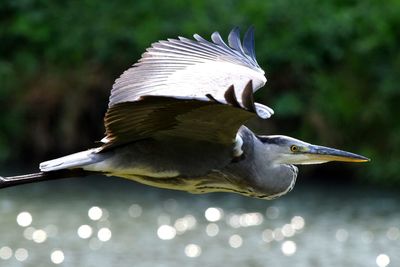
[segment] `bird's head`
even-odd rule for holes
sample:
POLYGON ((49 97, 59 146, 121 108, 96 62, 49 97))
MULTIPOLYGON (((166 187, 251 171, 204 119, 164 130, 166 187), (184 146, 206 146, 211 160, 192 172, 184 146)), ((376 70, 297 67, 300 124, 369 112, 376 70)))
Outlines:
POLYGON ((258 136, 259 140, 265 145, 264 148, 268 150, 268 154, 271 155, 271 160, 281 164, 293 164, 297 165, 314 164, 318 164, 331 161, 352 162, 366 162, 371 160, 363 156, 348 152, 332 148, 310 144, 297 139, 286 136, 278 135, 272 136, 258 136))

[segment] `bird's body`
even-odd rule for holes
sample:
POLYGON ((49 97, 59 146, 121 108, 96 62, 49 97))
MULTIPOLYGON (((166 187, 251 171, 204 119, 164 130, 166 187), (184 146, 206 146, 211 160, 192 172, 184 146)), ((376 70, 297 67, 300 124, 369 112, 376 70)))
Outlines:
POLYGON ((293 165, 275 163, 270 152, 262 147, 262 141, 250 130, 243 125, 239 130, 235 141, 227 147, 196 143, 201 151, 195 151, 190 148, 186 148, 187 143, 160 142, 156 140, 149 139, 143 140, 102 153, 94 149, 82 152, 58 159, 42 163, 41 169, 47 171, 61 170, 67 168, 81 168, 87 171, 99 172, 111 176, 118 176, 156 187, 181 190, 193 193, 220 192, 234 192, 259 198, 271 199, 292 190, 297 176, 297 168, 293 165), (203 157, 209 155, 208 159, 203 157), (186 162, 190 164, 181 164, 186 162))
POLYGON ((70 176, 80 169, 82 175, 97 173, 125 178, 149 185, 164 188, 182 190, 194 193, 221 192, 233 192, 252 197, 270 199, 283 195, 293 188, 297 175, 297 168, 292 164, 313 164, 336 160, 360 162, 369 160, 364 157, 347 152, 313 145, 285 136, 257 136, 249 129, 243 125, 252 118, 268 119, 274 112, 268 107, 253 101, 253 92, 265 84, 264 72, 255 60, 253 29, 247 31, 242 45, 238 31, 236 27, 229 35, 229 46, 224 43, 218 32, 212 35, 212 43, 195 34, 195 41, 183 38, 157 42, 143 54, 142 59, 117 79, 111 93, 109 107, 105 116, 106 137, 102 139, 102 146, 41 163, 39 169, 43 172, 34 175, 0 178, 0 187, 39 180, 52 179, 59 174, 60 178, 70 176))

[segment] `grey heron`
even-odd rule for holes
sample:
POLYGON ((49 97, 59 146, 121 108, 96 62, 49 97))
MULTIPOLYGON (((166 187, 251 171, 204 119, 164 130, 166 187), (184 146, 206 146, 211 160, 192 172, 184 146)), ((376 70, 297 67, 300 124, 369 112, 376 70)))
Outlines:
POLYGON ((193 193, 222 192, 232 192, 256 198, 271 199, 289 192, 294 186, 298 171, 295 165, 324 163, 329 161, 366 162, 368 158, 349 152, 310 144, 284 135, 258 136, 243 124, 253 118, 268 119, 273 113, 272 109, 253 100, 253 93, 266 83, 264 72, 256 61, 254 46, 254 29, 250 26, 241 42, 239 29, 236 27, 229 33, 227 45, 218 32, 213 32, 210 42, 195 33, 193 40, 182 37, 153 43, 136 63, 119 77, 114 83, 104 121, 106 133, 98 147, 40 163, 40 173, 0 178, 0 187, 53 179, 100 174, 125 178, 156 187, 187 191, 193 193))

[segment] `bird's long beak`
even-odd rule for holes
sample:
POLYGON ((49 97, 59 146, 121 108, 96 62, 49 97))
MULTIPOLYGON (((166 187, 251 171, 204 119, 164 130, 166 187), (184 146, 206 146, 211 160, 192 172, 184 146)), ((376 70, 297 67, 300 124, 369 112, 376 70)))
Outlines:
POLYGON ((351 162, 366 162, 370 161, 370 159, 360 155, 349 152, 344 151, 327 147, 319 146, 315 145, 311 145, 306 153, 306 155, 307 153, 309 158, 311 158, 316 161, 326 162, 330 161, 351 162))

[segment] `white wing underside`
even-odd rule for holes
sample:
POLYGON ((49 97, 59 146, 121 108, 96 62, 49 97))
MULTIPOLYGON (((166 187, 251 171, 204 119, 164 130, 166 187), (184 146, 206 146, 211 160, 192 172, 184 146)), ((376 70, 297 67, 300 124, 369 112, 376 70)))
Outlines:
MULTIPOLYGON (((253 83, 253 91, 255 91, 266 83, 264 72, 258 65, 255 59, 253 29, 251 28, 245 33, 243 45, 240 40, 239 30, 235 27, 228 36, 229 46, 224 43, 218 32, 212 34, 212 42, 207 41, 198 35, 194 35, 195 41, 185 38, 171 39, 154 43, 134 66, 123 73, 114 83, 110 98, 109 107, 118 103, 137 100, 143 95, 157 95, 187 98, 206 99, 207 94, 212 95, 216 100, 224 102, 224 93, 229 86, 234 85, 236 95, 241 95, 241 91, 251 79, 253 83)), ((257 103, 257 108, 268 117, 274 113, 270 108, 257 103)))
MULTIPOLYGON (((262 74, 246 67, 226 62, 220 62, 210 61, 185 66, 181 68, 176 67, 168 70, 163 66, 161 62, 155 66, 151 65, 147 68, 140 65, 131 69, 126 72, 118 79, 113 87, 113 91, 110 100, 110 105, 122 102, 138 100, 140 96, 147 95, 155 95, 196 98, 202 98, 206 99, 206 94, 210 94, 216 99, 220 101, 224 101, 223 95, 225 91, 231 84, 236 88, 244 88, 249 80, 253 80, 254 87, 258 89, 265 84, 265 79, 262 74)), ((240 96, 240 91, 235 93, 240 96)))

